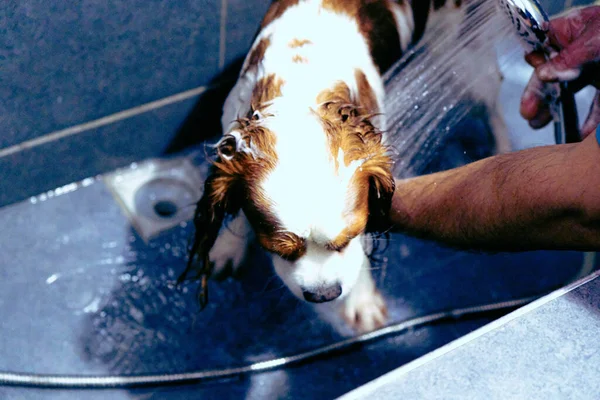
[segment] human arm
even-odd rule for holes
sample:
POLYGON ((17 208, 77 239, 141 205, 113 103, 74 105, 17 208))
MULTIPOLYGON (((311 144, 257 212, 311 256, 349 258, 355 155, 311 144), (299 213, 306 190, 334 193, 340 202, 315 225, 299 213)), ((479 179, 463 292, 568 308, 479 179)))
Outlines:
POLYGON ((459 248, 495 251, 519 251, 549 249, 600 250, 600 148, 593 134, 579 143, 539 147, 491 157, 454 169, 409 179, 397 181, 390 214, 393 231, 404 232, 415 236, 438 241, 459 248))

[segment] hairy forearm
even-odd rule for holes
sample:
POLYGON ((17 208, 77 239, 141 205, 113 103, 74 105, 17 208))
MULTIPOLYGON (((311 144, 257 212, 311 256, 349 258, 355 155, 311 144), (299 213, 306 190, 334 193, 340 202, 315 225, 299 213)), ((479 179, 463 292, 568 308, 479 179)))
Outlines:
POLYGON ((600 148, 592 135, 582 143, 542 147, 491 157, 456 169, 404 180, 398 181, 392 204, 391 218, 395 231, 405 232, 420 237, 439 241, 455 247, 497 251, 512 251, 550 249, 600 250, 600 148))

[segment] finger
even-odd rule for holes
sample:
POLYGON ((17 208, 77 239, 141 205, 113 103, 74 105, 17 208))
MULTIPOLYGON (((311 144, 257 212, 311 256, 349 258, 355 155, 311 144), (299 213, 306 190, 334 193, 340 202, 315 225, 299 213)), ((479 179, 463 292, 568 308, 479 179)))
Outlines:
POLYGON ((530 127, 535 130, 540 129, 544 127, 554 119, 551 113, 549 108, 545 105, 540 111, 534 119, 528 121, 530 127))
POLYGON ((596 93, 591 105, 589 113, 582 127, 582 137, 584 138, 595 131, 597 127, 600 123, 600 91, 596 91, 596 93))
POLYGON ((546 97, 544 85, 534 73, 532 75, 522 95, 520 106, 520 113, 525 119, 530 121, 535 120, 544 113, 544 109, 547 109, 548 107, 545 97, 546 97))
POLYGON ((547 61, 546 56, 541 52, 539 52, 535 51, 537 52, 532 52, 525 55, 525 59, 528 64, 535 68, 543 64, 547 61))
POLYGON ((586 14, 582 12, 582 9, 575 9, 560 17, 551 20, 548 25, 548 39, 551 44, 559 49, 565 48, 582 34, 586 27, 586 23, 588 19, 586 14))
POLYGON ((547 63, 541 65, 536 68, 536 73, 541 80, 548 82, 560 80, 563 81, 570 81, 576 79, 580 76, 582 67, 587 64, 596 60, 600 54, 600 40, 596 38, 588 38, 587 35, 577 39, 567 47, 552 56, 547 63))
POLYGON ((583 67, 595 62, 600 61, 600 34, 598 34, 600 23, 600 17, 597 21, 590 21, 589 29, 583 31, 561 50, 557 53, 553 54, 548 62, 537 67, 536 72, 540 78, 545 81, 553 81, 557 80, 570 81, 576 79, 581 73, 583 67))

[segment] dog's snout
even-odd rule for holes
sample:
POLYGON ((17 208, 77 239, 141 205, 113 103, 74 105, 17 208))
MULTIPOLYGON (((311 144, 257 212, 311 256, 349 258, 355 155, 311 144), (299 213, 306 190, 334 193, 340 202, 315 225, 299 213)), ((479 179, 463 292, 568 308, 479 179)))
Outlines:
POLYGON ((331 286, 317 288, 309 290, 303 290, 303 296, 306 301, 314 303, 321 303, 331 301, 339 297, 342 293, 342 286, 338 283, 331 286))

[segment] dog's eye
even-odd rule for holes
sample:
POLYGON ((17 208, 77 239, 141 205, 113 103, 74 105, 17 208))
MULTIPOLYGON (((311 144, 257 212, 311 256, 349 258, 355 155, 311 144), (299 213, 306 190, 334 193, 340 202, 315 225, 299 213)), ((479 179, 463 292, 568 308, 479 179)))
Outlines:
POLYGON ((235 153, 237 145, 236 138, 230 136, 222 139, 218 145, 218 151, 219 155, 226 158, 231 159, 235 153))

